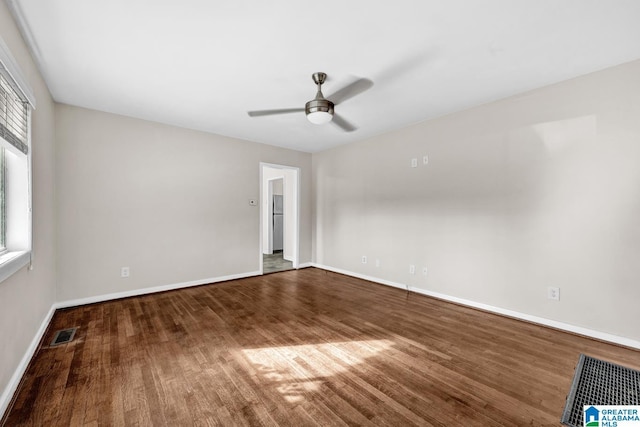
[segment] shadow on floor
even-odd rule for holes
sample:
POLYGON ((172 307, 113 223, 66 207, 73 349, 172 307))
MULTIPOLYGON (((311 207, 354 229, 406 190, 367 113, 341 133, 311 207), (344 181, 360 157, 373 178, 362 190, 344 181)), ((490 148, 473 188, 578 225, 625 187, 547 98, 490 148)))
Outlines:
POLYGON ((263 254, 263 274, 289 270, 293 269, 292 262, 284 259, 282 251, 274 251, 274 254, 263 254))

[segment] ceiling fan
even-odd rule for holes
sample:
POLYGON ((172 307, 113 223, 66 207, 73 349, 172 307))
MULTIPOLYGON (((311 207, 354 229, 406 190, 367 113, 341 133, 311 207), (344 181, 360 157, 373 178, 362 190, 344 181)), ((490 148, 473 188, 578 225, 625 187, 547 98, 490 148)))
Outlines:
POLYGON ((315 98, 307 102, 304 108, 293 108, 249 111, 248 115, 252 117, 292 113, 300 112, 304 111, 308 120, 312 123, 317 124, 324 124, 331 121, 343 130, 349 132, 356 130, 357 128, 341 116, 335 113, 334 107, 339 104, 370 88, 374 83, 370 80, 365 78, 361 78, 349 84, 336 92, 327 99, 322 93, 321 87, 327 77, 326 73, 320 72, 316 72, 312 76, 314 82, 317 86, 317 92, 315 98))

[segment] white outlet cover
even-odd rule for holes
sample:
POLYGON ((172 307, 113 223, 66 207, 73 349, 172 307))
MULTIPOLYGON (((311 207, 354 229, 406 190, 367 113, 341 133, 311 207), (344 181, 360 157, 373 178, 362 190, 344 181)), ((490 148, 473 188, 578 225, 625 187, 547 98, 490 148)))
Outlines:
POLYGON ((427 275, 428 274, 428 270, 427 267, 423 267, 422 271, 423 275, 427 275))
POLYGON ((429 156, 425 155, 423 157, 423 164, 426 165, 428 164, 428 157, 429 156))
POLYGON ((361 261, 364 264, 368 263, 367 262, 367 258, 366 256, 362 256, 361 261))
POLYGON ((375 264, 376 267, 380 267, 380 260, 378 259, 376 259, 375 264))
POLYGON ((415 265, 410 265, 409 269, 409 273, 411 274, 415 274, 415 265))
POLYGON ((417 158, 412 158, 411 161, 411 166, 412 168, 416 168, 418 165, 418 163, 417 158))
POLYGON ((560 289, 557 287, 548 287, 548 290, 547 295, 548 299, 553 300, 559 301, 560 299, 560 289))

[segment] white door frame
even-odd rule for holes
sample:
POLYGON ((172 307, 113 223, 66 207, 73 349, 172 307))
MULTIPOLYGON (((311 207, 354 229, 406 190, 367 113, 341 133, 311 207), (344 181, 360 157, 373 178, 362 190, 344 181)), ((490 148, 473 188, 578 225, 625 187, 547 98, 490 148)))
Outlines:
MULTIPOLYGON (((267 191, 264 190, 265 185, 264 168, 292 170, 294 172, 292 182, 288 183, 286 177, 283 183, 284 189, 288 185, 293 185, 293 198, 294 218, 287 219, 285 215, 285 221, 290 220, 294 221, 293 231, 294 235, 292 240, 293 244, 292 252, 293 256, 292 264, 294 269, 299 268, 299 251, 300 229, 300 168, 291 166, 282 165, 260 162, 259 167, 259 174, 260 178, 259 185, 260 189, 259 236, 259 267, 260 274, 263 274, 263 258, 264 230, 263 226, 265 213, 269 213, 270 208, 268 202, 272 193, 272 183, 268 184, 267 191)), ((272 252, 272 240, 270 239, 270 244, 269 248, 272 252)), ((272 229, 270 235, 272 237, 272 229)))

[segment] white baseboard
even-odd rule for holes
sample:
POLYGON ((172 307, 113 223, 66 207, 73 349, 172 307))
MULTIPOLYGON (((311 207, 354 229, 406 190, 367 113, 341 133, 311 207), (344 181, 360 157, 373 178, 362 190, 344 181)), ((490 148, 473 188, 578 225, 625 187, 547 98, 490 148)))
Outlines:
POLYGON ((298 265, 297 269, 299 269, 308 268, 313 266, 313 263, 309 262, 305 262, 307 263, 302 263, 298 265))
POLYGON ((578 326, 502 308, 431 291, 420 288, 407 286, 399 283, 336 268, 315 263, 310 263, 314 267, 358 278, 380 284, 412 291, 413 292, 478 309, 538 324, 592 338, 632 348, 640 349, 640 341, 578 326))
POLYGON ((354 277, 384 285, 402 289, 406 290, 410 289, 406 285, 374 277, 341 269, 329 266, 319 264, 315 263, 311 263, 313 267, 314 267, 354 277))
POLYGON ((33 356, 37 350, 40 342, 47 329, 55 311, 54 305, 52 306, 42 321, 39 328, 26 351, 14 373, 0 396, 0 421, 11 402, 11 400, 19 385, 33 356))
POLYGON ((257 276, 261 274, 258 270, 252 272, 242 273, 238 274, 198 280, 167 285, 144 288, 114 293, 58 302, 53 305, 55 309, 72 307, 90 304, 112 300, 161 292, 208 284, 257 276))

